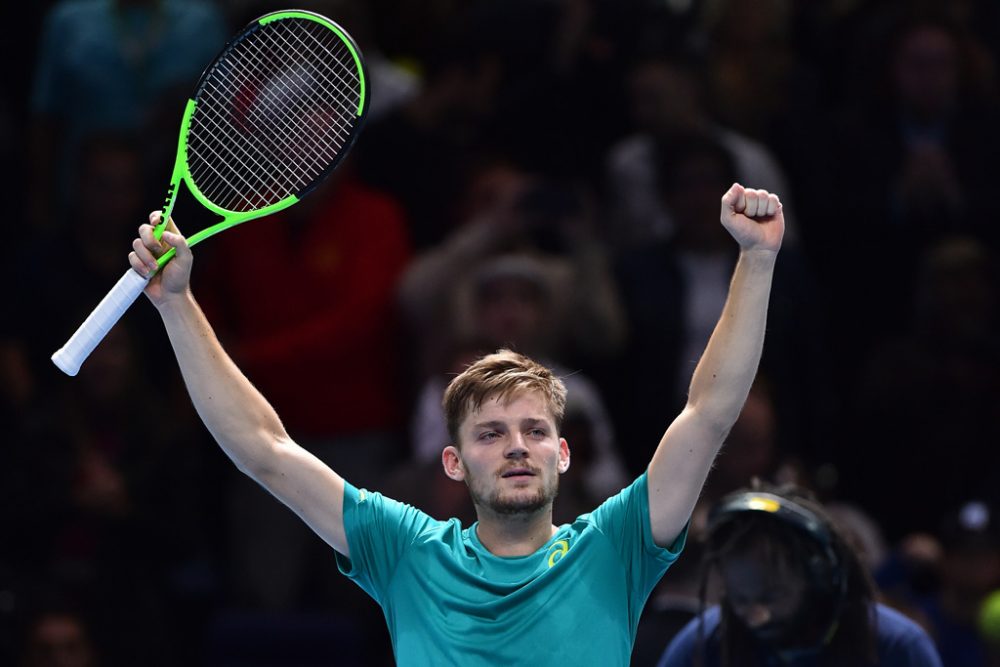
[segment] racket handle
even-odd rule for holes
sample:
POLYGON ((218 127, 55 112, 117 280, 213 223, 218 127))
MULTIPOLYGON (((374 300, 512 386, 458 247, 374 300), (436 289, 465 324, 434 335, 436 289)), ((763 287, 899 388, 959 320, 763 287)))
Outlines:
POLYGON ((148 280, 130 268, 104 298, 62 348, 55 352, 51 358, 54 364, 67 375, 76 376, 82 364, 119 319, 144 290, 148 280))

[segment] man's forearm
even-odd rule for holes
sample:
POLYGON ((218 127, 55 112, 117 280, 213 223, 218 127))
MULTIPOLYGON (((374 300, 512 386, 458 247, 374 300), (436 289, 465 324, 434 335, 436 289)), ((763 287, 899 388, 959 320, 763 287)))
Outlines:
POLYGON ((742 251, 732 279, 728 297, 719 320, 693 376, 687 404, 714 428, 727 432, 738 417, 756 375, 763 347, 768 302, 776 256, 774 251, 742 251))
POLYGON ((688 521, 718 451, 739 415, 755 377, 762 352, 769 296, 776 258, 784 232, 784 219, 778 197, 765 191, 748 189, 735 182, 721 199, 721 223, 740 245, 741 250, 723 311, 693 376, 687 406, 668 428, 652 458, 648 471, 650 518, 654 541, 661 546, 669 545, 688 521))
POLYGON ((208 429, 223 449, 242 470, 254 477, 269 466, 274 445, 287 439, 287 435, 275 411, 237 367, 223 349, 193 296, 188 292, 158 307, 193 404, 208 429))

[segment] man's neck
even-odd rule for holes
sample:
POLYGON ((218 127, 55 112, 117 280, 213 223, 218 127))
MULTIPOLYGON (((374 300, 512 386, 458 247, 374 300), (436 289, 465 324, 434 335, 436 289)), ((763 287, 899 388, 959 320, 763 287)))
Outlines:
POLYGON ((552 509, 550 505, 546 510, 542 510, 534 514, 526 515, 499 515, 490 511, 477 508, 478 523, 476 531, 479 540, 488 551, 497 556, 504 557, 512 557, 530 555, 543 546, 555 533, 557 529, 552 522, 552 509))

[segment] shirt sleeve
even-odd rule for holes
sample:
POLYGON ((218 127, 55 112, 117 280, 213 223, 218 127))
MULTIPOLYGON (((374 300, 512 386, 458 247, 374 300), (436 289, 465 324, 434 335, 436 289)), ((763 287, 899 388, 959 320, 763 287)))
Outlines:
POLYGON ((898 664, 903 665, 904 664, 913 667, 943 667, 943 664, 934 644, 928 635, 922 633, 907 644, 901 647, 898 664))
POLYGON ((403 503, 388 498, 379 493, 356 488, 345 480, 344 503, 344 525, 351 558, 336 553, 338 568, 381 604, 386 591, 398 564, 405 555, 407 549, 422 532, 440 523, 423 512, 403 503))
POLYGON ((885 651, 880 651, 883 665, 905 665, 909 667, 942 667, 942 661, 932 639, 920 626, 898 612, 879 606, 878 611, 878 634, 885 651))
POLYGON ((606 536, 618 551, 627 574, 633 597, 642 604, 668 567, 678 558, 685 544, 688 529, 687 524, 669 547, 663 548, 655 544, 652 534, 648 503, 647 474, 643 473, 629 486, 607 500, 594 511, 591 516, 595 526, 606 536))

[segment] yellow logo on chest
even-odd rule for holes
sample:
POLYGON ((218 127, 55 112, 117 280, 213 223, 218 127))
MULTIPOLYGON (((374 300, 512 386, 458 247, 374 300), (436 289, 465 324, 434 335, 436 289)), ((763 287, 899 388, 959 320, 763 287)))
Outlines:
POLYGON ((559 540, 553 544, 549 551, 547 560, 549 568, 553 567, 569 550, 569 541, 564 539, 563 540, 559 540))

